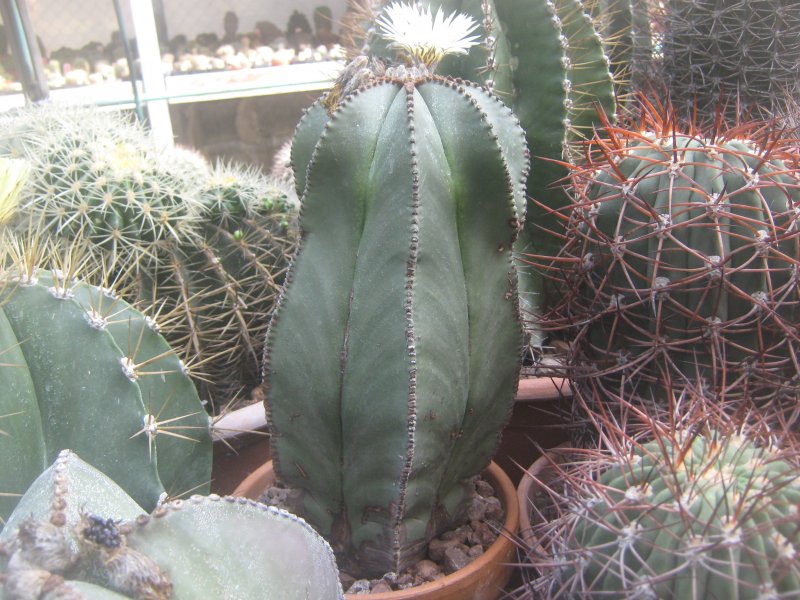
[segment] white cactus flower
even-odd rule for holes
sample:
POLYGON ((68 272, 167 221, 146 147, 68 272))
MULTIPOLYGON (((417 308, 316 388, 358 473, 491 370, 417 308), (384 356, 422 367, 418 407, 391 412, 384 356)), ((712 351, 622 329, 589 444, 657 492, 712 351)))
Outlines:
POLYGON ((414 4, 395 2, 386 8, 383 15, 376 20, 383 37, 391 42, 390 47, 402 50, 417 64, 433 69, 443 57, 449 54, 467 54, 471 47, 478 44, 479 35, 470 35, 479 25, 471 16, 456 11, 446 17, 440 7, 434 16, 428 7, 424 7, 414 4))

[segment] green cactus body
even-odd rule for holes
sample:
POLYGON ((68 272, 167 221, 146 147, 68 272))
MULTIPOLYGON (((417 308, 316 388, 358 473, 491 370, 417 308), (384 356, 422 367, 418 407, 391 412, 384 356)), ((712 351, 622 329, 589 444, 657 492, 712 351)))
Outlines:
POLYGON ((561 517, 558 537, 547 540, 559 566, 549 569, 550 594, 572 598, 646 598, 698 600, 708 598, 760 599, 793 597, 800 586, 798 507, 800 500, 800 479, 796 465, 769 449, 755 446, 751 441, 735 436, 723 439, 699 436, 681 443, 664 438, 635 449, 631 456, 619 457, 596 469, 601 473, 570 497, 568 511, 561 517))
POLYGON ((244 399, 260 379, 260 359, 266 327, 296 240, 296 207, 288 200, 291 195, 256 170, 224 164, 211 168, 198 153, 180 148, 159 148, 151 135, 116 112, 58 105, 28 108, 0 117, 0 153, 27 158, 32 171, 9 220, 10 226, 31 245, 83 246, 86 256, 86 277, 93 282, 110 278, 128 301, 152 308, 161 315, 162 334, 186 361, 199 366, 192 371, 203 398, 219 408, 233 399, 244 399))
POLYGON ((204 224, 198 241, 171 247, 154 260, 142 262, 135 295, 146 303, 158 306, 169 322, 164 333, 172 345, 197 363, 203 378, 198 383, 202 396, 220 404, 248 391, 260 383, 260 364, 268 322, 296 244, 296 209, 289 205, 286 191, 256 171, 228 165, 218 165, 201 192, 204 224))
POLYGON ((797 230, 797 207, 800 200, 800 182, 796 170, 783 160, 779 143, 761 147, 754 142, 732 140, 716 142, 682 134, 643 134, 618 131, 614 142, 618 146, 575 174, 576 201, 570 234, 572 241, 565 251, 577 261, 576 292, 564 303, 565 317, 577 327, 577 364, 592 367, 591 373, 606 375, 606 390, 623 395, 644 383, 691 385, 701 379, 722 397, 766 404, 791 411, 797 400, 797 368, 792 358, 797 350, 798 289, 797 275, 800 240, 797 230))
POLYGON ((13 283, 7 280, 3 289, 0 322, 0 348, 3 355, 0 380, 5 391, 0 402, 0 426, 6 435, 0 436, 0 502, 3 517, 8 515, 21 494, 62 448, 78 448, 109 472, 141 505, 153 507, 163 491, 175 494, 207 485, 210 475, 210 423, 182 364, 155 329, 155 323, 106 290, 73 281, 66 282, 43 270, 13 283))
POLYGON ((765 117, 770 118, 785 99, 785 94, 800 78, 800 4, 791 0, 750 0, 746 2, 710 2, 706 0, 672 0, 664 3, 663 27, 664 31, 663 48, 665 77, 675 104, 683 114, 691 117, 697 113, 699 120, 713 121, 718 110, 733 120, 763 108, 765 117))
MULTIPOLYGON (((561 186, 569 172, 561 161, 579 158, 579 141, 589 135, 593 128, 599 125, 598 108, 613 118, 615 111, 613 82, 600 40, 580 2, 573 0, 543 1, 496 0, 497 12, 512 55, 512 107, 525 131, 528 146, 535 157, 527 183, 528 201, 526 225, 514 249, 519 254, 556 255, 563 241, 563 214, 570 199, 561 186)), ((539 314, 544 306, 551 304, 540 270, 526 264, 524 258, 518 263, 520 300, 523 310, 530 314, 539 314)))
MULTIPOLYGON (((366 573, 398 572, 424 550, 425 544, 455 517, 465 496, 464 482, 487 466, 514 398, 522 338, 517 312, 511 245, 524 214, 524 179, 527 163, 523 134, 509 110, 476 86, 435 77, 416 78, 380 79, 343 101, 325 124, 309 164, 295 163, 297 182, 305 182, 301 220, 302 240, 269 331, 265 361, 266 402, 277 471, 282 481, 303 491, 306 515, 344 557, 366 573)), ((299 126, 296 139, 311 140, 323 121, 319 109, 312 109, 299 126)), ((294 159, 311 153, 295 144, 294 159)))
POLYGON ((30 487, 0 534, 6 560, 0 557, 4 585, 0 586, 1 600, 16 600, 33 597, 78 597, 90 600, 129 598, 136 600, 193 600, 197 598, 229 598, 245 600, 331 600, 343 597, 332 549, 308 524, 290 513, 240 498, 195 495, 184 501, 177 500, 160 504, 149 516, 109 478, 68 451, 63 451, 52 465, 30 487))

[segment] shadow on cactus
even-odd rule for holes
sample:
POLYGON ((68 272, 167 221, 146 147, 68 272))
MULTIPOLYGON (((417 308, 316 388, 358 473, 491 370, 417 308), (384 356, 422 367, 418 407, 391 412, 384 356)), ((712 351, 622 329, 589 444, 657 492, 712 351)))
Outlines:
POLYGON ((528 558, 540 574, 517 598, 625 598, 699 600, 707 598, 761 599, 794 597, 800 585, 800 534, 798 508, 800 497, 797 449, 780 450, 768 443, 755 442, 740 431, 718 428, 706 421, 676 428, 651 422, 650 441, 637 442, 621 433, 606 451, 581 451, 571 462, 553 466, 558 475, 547 487, 559 516, 535 526, 539 547, 529 549, 528 558))
POLYGON ((767 126, 751 126, 713 133, 684 130, 674 124, 670 110, 646 104, 641 124, 630 129, 610 127, 590 145, 589 163, 573 170, 574 203, 569 226, 569 241, 562 254, 564 270, 554 276, 565 278, 564 301, 545 320, 549 326, 564 325, 571 337, 575 378, 608 395, 661 395, 658 386, 676 388, 699 381, 707 393, 716 394, 734 410, 755 405, 785 425, 796 424, 800 374, 795 356, 800 346, 796 324, 800 315, 800 293, 798 289, 800 180, 789 141, 767 126))

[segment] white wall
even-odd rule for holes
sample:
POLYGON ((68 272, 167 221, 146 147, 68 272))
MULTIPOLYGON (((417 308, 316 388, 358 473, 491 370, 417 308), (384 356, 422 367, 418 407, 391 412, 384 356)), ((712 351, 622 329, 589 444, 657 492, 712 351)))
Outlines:
MULTIPOLYGON (((253 29, 257 21, 271 21, 283 31, 293 10, 298 10, 304 13, 313 27, 312 13, 316 6, 329 5, 335 21, 345 14, 347 0, 163 0, 169 37, 182 33, 192 40, 198 33, 213 32, 222 37, 224 13, 232 9, 239 17, 239 33, 245 33, 253 29)), ((29 11, 34 28, 49 52, 62 47, 80 48, 90 41, 108 44, 112 31, 118 29, 113 0, 28 0, 29 11)), ((141 2, 150 0, 120 0, 126 15, 126 26, 133 37, 133 30, 129 7, 131 2, 141 2)))

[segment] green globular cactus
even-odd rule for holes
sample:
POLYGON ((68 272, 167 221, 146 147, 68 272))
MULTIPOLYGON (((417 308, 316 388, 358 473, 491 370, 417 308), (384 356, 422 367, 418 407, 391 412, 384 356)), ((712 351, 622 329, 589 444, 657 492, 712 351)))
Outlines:
POLYGON ((294 193, 255 170, 225 164, 212 168, 198 153, 180 148, 158 148, 150 134, 117 113, 77 107, 54 106, 28 108, 0 117, 0 153, 25 157, 31 165, 31 176, 23 189, 8 225, 32 243, 58 243, 84 246, 87 276, 115 280, 115 286, 128 301, 150 307, 161 316, 162 334, 192 367, 192 374, 203 398, 217 409, 248 392, 259 383, 260 360, 266 327, 296 240, 296 203, 294 193))
POLYGON ((765 118, 771 118, 782 104, 786 90, 794 86, 800 78, 800 4, 792 0, 756 0, 723 2, 711 0, 672 0, 665 2, 661 19, 664 31, 663 48, 663 62, 664 76, 677 109, 685 116, 713 122, 719 110, 732 121, 762 109, 765 118))
POLYGON ((0 426, 0 517, 6 518, 28 486, 64 448, 76 448, 102 468, 142 505, 152 509, 163 492, 176 495, 193 489, 206 490, 210 477, 211 450, 210 423, 184 366, 157 330, 157 324, 110 291, 74 280, 72 272, 54 273, 19 266, 4 273, 0 297, 0 426))
POLYGON ((653 112, 638 129, 609 129, 607 143, 598 138, 596 158, 573 174, 575 201, 564 258, 575 262, 563 304, 555 311, 570 329, 576 380, 595 389, 589 397, 642 395, 665 398, 663 391, 703 387, 736 408, 756 405, 786 426, 796 421, 800 376, 795 357, 800 346, 796 324, 800 316, 798 207, 800 203, 800 180, 788 144, 770 132, 738 129, 711 139, 699 133, 683 133, 653 112))
POLYGON ((156 305, 165 317, 164 334, 174 348, 193 359, 202 375, 199 385, 203 397, 220 404, 248 391, 260 383, 261 360, 268 322, 297 242, 297 208, 293 203, 294 193, 286 185, 265 177, 259 170, 221 164, 215 167, 200 191, 203 224, 197 241, 173 246, 153 259, 141 262, 134 296, 148 305, 156 305))
POLYGON ((188 499, 161 503, 149 516, 108 477, 65 449, 29 489, 0 534, 0 599, 5 600, 36 598, 166 600, 193 600, 197 598, 228 598, 235 600, 331 600, 344 598, 331 547, 301 519, 290 513, 240 498, 195 495, 188 499))
POLYGON ((577 459, 566 468, 566 488, 560 500, 561 516, 537 528, 544 536, 538 540, 547 554, 533 558, 544 577, 537 582, 538 598, 631 598, 677 600, 700 600, 708 598, 735 598, 743 600, 795 597, 800 586, 800 512, 800 481, 795 456, 757 444, 740 435, 668 435, 609 457, 577 459))
POLYGON ((31 165, 31 174, 22 192, 17 210, 16 229, 34 232, 38 235, 87 240, 87 250, 93 262, 108 271, 129 269, 144 257, 152 256, 164 242, 178 242, 193 238, 201 207, 196 191, 203 180, 195 170, 183 168, 186 161, 178 161, 171 150, 160 148, 146 131, 115 111, 103 112, 98 109, 47 106, 25 108, 0 118, 0 148, 5 155, 25 158, 31 165))
POLYGON ((468 495, 464 483, 488 465, 512 406, 520 365, 522 341, 511 248, 525 214, 524 181, 528 164, 523 132, 507 107, 475 85, 427 74, 428 66, 392 67, 338 103, 330 116, 320 103, 299 123, 293 146, 295 180, 303 189, 300 245, 269 330, 264 365, 267 410, 276 470, 281 482, 301 490, 305 517, 330 541, 345 563, 359 573, 399 572, 424 551, 426 543, 455 520, 468 495))

